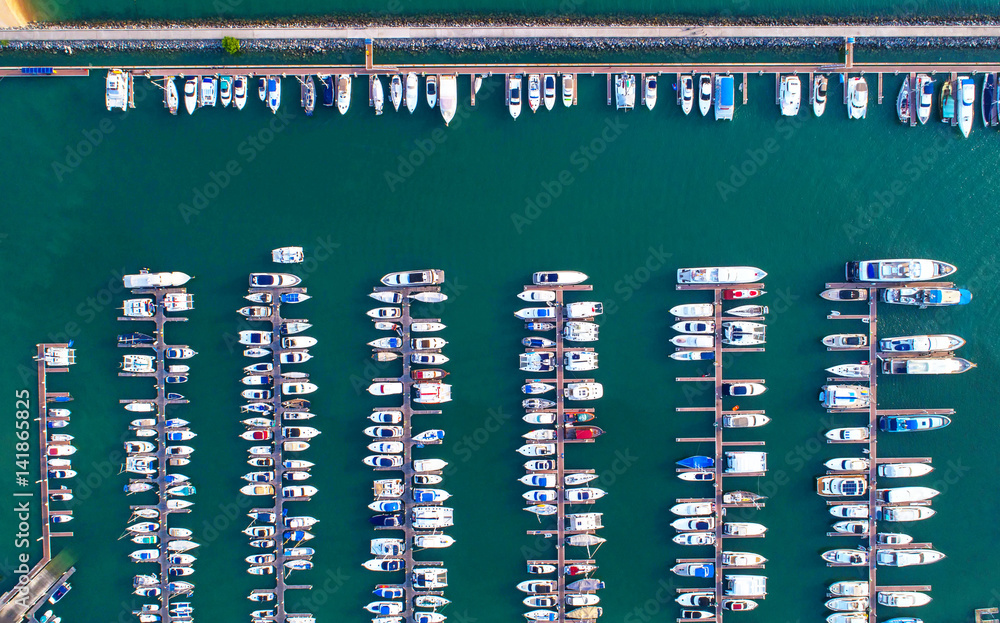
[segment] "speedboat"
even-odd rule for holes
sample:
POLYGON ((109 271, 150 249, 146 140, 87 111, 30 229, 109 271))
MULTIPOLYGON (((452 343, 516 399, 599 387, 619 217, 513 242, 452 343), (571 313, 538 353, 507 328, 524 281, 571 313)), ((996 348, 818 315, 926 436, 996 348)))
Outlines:
POLYGON ((867 551, 846 549, 835 549, 824 552, 821 556, 826 562, 842 566, 864 566, 868 564, 869 554, 867 551))
POLYGON ((508 91, 507 95, 509 111, 512 117, 516 120, 520 114, 522 106, 521 97, 522 81, 520 75, 510 74, 507 79, 508 81, 508 91))
POLYGON ((828 470, 839 472, 861 472, 869 470, 870 461, 865 458, 850 458, 836 458, 828 460, 824 464, 828 470))
POLYGON ((882 352, 923 353, 957 350, 967 342, 957 335, 947 334, 938 334, 936 335, 921 335, 887 338, 879 340, 879 347, 882 352))
POLYGON ((972 301, 972 295, 970 291, 962 288, 947 288, 919 287, 915 288, 903 287, 901 288, 884 288, 881 297, 882 301, 887 303, 916 306, 920 308, 965 305, 972 301))
POLYGON ((767 391, 767 387, 759 383, 741 383, 728 383, 724 384, 722 390, 724 395, 738 397, 759 395, 767 391))
POLYGON ((801 79, 796 75, 781 75, 779 83, 779 102, 781 115, 786 116, 794 116, 798 114, 800 108, 801 98, 801 79))
POLYGON ((913 502, 919 502, 929 500, 940 494, 940 491, 929 487, 917 486, 909 486, 907 487, 899 487, 880 489, 876 490, 876 499, 881 502, 887 504, 899 504, 913 502))
POLYGON ((561 79, 562 95, 562 100, 565 107, 569 107, 573 105, 575 93, 575 80, 573 74, 563 74, 561 79))
POLYGON ((200 95, 200 106, 215 106, 217 102, 217 80, 215 76, 201 76, 200 95))
POLYGON ((975 83, 972 78, 965 76, 960 76, 957 80, 957 86, 956 90, 958 125, 959 129, 963 136, 967 138, 971 130, 974 117, 975 83))
POLYGON ((822 343, 830 349, 860 349, 868 346, 868 336, 864 334, 832 334, 823 338, 822 343))
POLYGON ((704 283, 708 284, 751 283, 762 279, 768 274, 756 267, 744 266, 729 267, 682 268, 677 270, 677 281, 681 284, 693 283, 697 284, 704 283))
POLYGON ((192 76, 185 81, 184 90, 184 100, 186 109, 190 115, 193 113, 199 105, 198 94, 198 86, 199 82, 198 77, 192 76))
POLYGON ((855 441, 862 442, 867 441, 870 437, 870 430, 866 427, 845 427, 841 428, 835 428, 830 430, 825 434, 826 438, 832 441, 855 441))
POLYGON ((437 104, 438 96, 438 90, 437 75, 429 75, 425 81, 425 92, 427 103, 430 108, 434 108, 437 104))
POLYGON ((963 373, 975 367, 975 364, 963 358, 948 356, 950 357, 890 358, 881 359, 881 373, 888 374, 922 375, 937 374, 956 374, 963 373))
POLYGON ((702 116, 706 116, 711 108, 712 100, 712 81, 710 75, 702 74, 699 78, 699 108, 702 116))
POLYGON ((670 342, 676 346, 687 348, 714 348, 714 336, 706 335, 680 334, 671 338, 670 342))
POLYGON ((917 477, 925 475, 933 471, 933 467, 925 463, 886 463, 878 465, 877 470, 879 476, 892 478, 909 477, 917 477))
POLYGON ((870 391, 868 387, 860 385, 824 385, 820 394, 819 399, 825 408, 832 409, 847 409, 868 408, 870 401, 870 391))
POLYGON ((275 114, 280 105, 281 91, 281 81, 280 76, 268 76, 267 79, 266 100, 268 108, 275 114))
POLYGON ((398 112, 402 100, 403 90, 402 81, 399 75, 392 75, 390 82, 390 99, 395 110, 398 112))
POLYGON ((668 312, 678 318, 705 318, 713 316, 715 312, 715 308, 714 304, 707 303, 705 304, 687 304, 674 306, 668 312))
POLYGON ((131 97, 132 85, 133 79, 131 73, 123 71, 119 69, 109 69, 106 80, 106 110, 119 109, 126 112, 131 97))
POLYGON ((219 99, 223 107, 228 107, 232 100, 233 93, 232 90, 232 76, 224 75, 219 78, 219 99))
POLYGON ((714 351, 710 350, 679 350, 670 354, 670 358, 677 360, 691 361, 708 360, 714 360, 714 351))
POLYGON ((544 106, 548 110, 552 110, 554 106, 556 98, 556 79, 554 74, 544 74, 542 81, 542 94, 544 106))
POLYGON ((417 76, 414 72, 409 72, 406 77, 405 86, 405 101, 408 111, 412 114, 415 110, 419 100, 418 91, 419 81, 417 76))
MULTIPOLYGON (((686 115, 690 113, 693 107, 694 95, 693 76, 685 74, 680 77, 678 87, 680 94, 682 112, 686 115)), ((704 111, 702 114, 706 114, 704 111)))
POLYGON ((682 606, 691 607, 704 607, 713 606, 715 602, 715 592, 714 591, 695 591, 684 593, 675 598, 675 602, 682 606))
POLYGON ((814 114, 818 117, 822 116, 825 110, 827 99, 828 77, 824 75, 818 74, 814 76, 812 88, 813 98, 813 108, 814 114))
POLYGON ((876 555, 876 560, 877 564, 885 566, 900 567, 930 564, 944 559, 945 555, 939 551, 927 549, 919 550, 902 550, 884 549, 878 551, 876 555))
POLYGON ((949 276, 958 270, 954 265, 935 260, 923 259, 890 259, 888 260, 855 261, 846 263, 846 276, 848 281, 857 282, 906 282, 931 280, 949 276))
POLYGON ((870 530, 870 523, 866 520, 844 520, 846 521, 834 522, 833 527, 835 532, 843 534, 848 534, 867 535, 870 530))
POLYGON ((589 277, 585 274, 578 271, 542 271, 533 273, 531 282, 535 285, 573 285, 581 283, 589 277))
POLYGON ((863 77, 852 77, 848 79, 847 91, 848 89, 848 111, 849 119, 861 119, 866 118, 868 102, 868 86, 863 77))
POLYGON ((909 124, 912 116, 911 103, 911 97, 910 80, 908 76, 904 80, 897 96, 897 101, 896 105, 897 115, 901 123, 909 124))
POLYGON ((340 74, 337 78, 337 107, 340 114, 346 114, 349 108, 351 99, 351 76, 348 74, 340 74))
POLYGON ((830 599, 825 603, 825 607, 831 610, 842 612, 866 612, 869 608, 869 597, 837 597, 830 599))
POLYGON ((905 607, 909 607, 922 606, 927 604, 931 601, 931 597, 925 593, 912 591, 879 591, 877 594, 877 600, 880 605, 900 608, 905 607))
POLYGON ((529 108, 533 113, 536 112, 539 107, 541 99, 541 85, 540 76, 537 74, 528 74, 528 104, 529 108))
POLYGON ((867 300, 868 292, 867 288, 835 288, 826 290, 820 293, 821 297, 827 300, 834 301, 863 301, 867 300))
POLYGON ((917 118, 920 124, 924 124, 928 121, 933 104, 934 92, 935 88, 933 79, 929 76, 925 74, 919 74, 916 78, 916 97, 918 98, 917 109, 917 118))
POLYGON ((888 506, 877 508, 877 516, 880 520, 896 522, 908 522, 924 520, 934 515, 937 511, 927 506, 888 506))
POLYGON ((636 80, 634 75, 627 73, 623 73, 615 77, 616 110, 629 110, 634 109, 636 93, 636 80))
POLYGON ((383 87, 380 78, 376 75, 372 75, 372 98, 375 110, 375 115, 383 115, 384 103, 385 100, 383 87))
POLYGON ((645 77, 644 86, 644 98, 645 104, 648 110, 652 111, 655 106, 657 98, 657 77, 654 75, 649 75, 645 77))
POLYGON ((714 334, 715 330, 715 325, 714 321, 684 321, 673 324, 671 328, 675 331, 686 334, 714 334))
POLYGON ((247 77, 242 75, 233 76, 233 104, 238 110, 242 110, 245 106, 247 95, 247 77))
POLYGON ((871 374, 871 366, 868 364, 842 364, 825 369, 830 374, 844 378, 869 378, 871 374))
POLYGON ((714 563, 679 563, 670 569, 674 573, 682 577, 713 578, 715 574, 715 568, 714 563))

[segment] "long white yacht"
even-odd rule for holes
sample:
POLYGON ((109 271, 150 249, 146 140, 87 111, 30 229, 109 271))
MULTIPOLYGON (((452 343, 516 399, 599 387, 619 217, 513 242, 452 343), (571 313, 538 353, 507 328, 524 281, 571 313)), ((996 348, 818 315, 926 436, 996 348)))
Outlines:
POLYGON ((349 108, 351 99, 351 76, 348 74, 342 74, 338 76, 337 87, 337 108, 341 115, 346 114, 349 108))
POLYGON ((784 75, 780 77, 779 94, 780 111, 783 116, 794 116, 798 114, 801 102, 801 79, 796 75, 784 75))
POLYGON ((974 116, 975 86, 973 79, 967 76, 962 76, 957 79, 956 97, 958 124, 959 129, 964 137, 968 137, 971 130, 974 116))
POLYGON ((522 106, 521 95, 522 97, 522 76, 513 74, 508 77, 508 106, 511 116, 516 120, 520 114, 522 106))
POLYGON ((848 89, 848 109, 849 119, 861 119, 866 118, 868 102, 868 86, 863 77, 852 77, 848 79, 847 91, 848 89))
POLYGON ((942 352, 953 351, 963 346, 966 342, 963 338, 952 334, 937 334, 935 335, 920 335, 886 338, 879 340, 879 347, 882 352, 917 353, 942 352))
POLYGON ((819 73, 814 77, 812 86, 813 100, 813 108, 814 114, 818 117, 822 116, 825 111, 826 101, 827 103, 828 77, 819 73))
POLYGON ((541 100, 541 85, 540 76, 537 74, 528 74, 528 102, 529 108, 533 113, 536 112, 539 107, 541 100))
POLYGON ((693 108, 694 98, 694 93, 693 76, 685 74, 680 77, 678 87, 680 94, 682 112, 686 115, 690 114, 693 108))
POLYGON ((861 282, 900 282, 923 281, 941 278, 953 274, 957 269, 954 265, 934 260, 924 259, 890 259, 886 260, 855 261, 846 263, 846 276, 848 281, 861 282))
POLYGON ((712 81, 710 75, 703 74, 699 78, 699 87, 698 91, 699 103, 699 108, 702 116, 706 116, 711 108, 712 98, 712 81))
POLYGON ((717 267, 683 268, 677 270, 677 281, 682 284, 689 283, 752 283, 764 278, 768 274, 759 268, 747 266, 737 266, 733 267, 717 267))
POLYGON ((443 75, 440 77, 439 90, 439 105, 441 113, 447 127, 453 119, 457 109, 457 75, 443 75))
POLYGON ((415 111, 419 98, 419 80, 416 74, 411 72, 406 75, 405 90, 405 101, 407 109, 411 114, 415 111))

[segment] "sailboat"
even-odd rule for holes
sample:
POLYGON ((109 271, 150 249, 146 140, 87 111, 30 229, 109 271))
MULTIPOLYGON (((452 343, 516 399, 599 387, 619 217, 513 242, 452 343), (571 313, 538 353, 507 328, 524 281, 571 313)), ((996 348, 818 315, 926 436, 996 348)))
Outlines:
POLYGON ((177 88, 173 76, 168 76, 164 78, 165 97, 164 104, 172 115, 176 115, 177 113, 179 100, 177 88))
POLYGON ((376 115, 380 115, 383 113, 384 101, 384 96, 382 84, 378 76, 374 74, 373 78, 372 95, 376 115))

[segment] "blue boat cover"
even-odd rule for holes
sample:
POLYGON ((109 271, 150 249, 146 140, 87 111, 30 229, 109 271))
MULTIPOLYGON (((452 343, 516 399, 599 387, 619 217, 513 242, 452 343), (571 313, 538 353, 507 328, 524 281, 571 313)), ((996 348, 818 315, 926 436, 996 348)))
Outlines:
POLYGON ((872 263, 867 264, 866 277, 869 279, 878 279, 878 273, 877 269, 876 264, 872 263))
POLYGON ((706 456, 693 456, 681 460, 677 462, 679 465, 695 469, 702 468, 709 468, 714 466, 714 459, 706 456))
POLYGON ((972 300, 972 295, 970 291, 965 289, 959 289, 960 297, 959 304, 967 304, 972 300))
POLYGON ((714 577, 714 564, 710 563, 707 563, 694 568, 693 577, 708 578, 714 577))
POLYGON ((928 291, 927 301, 934 304, 937 304, 941 303, 943 298, 942 294, 942 290, 938 289, 934 289, 928 291))
POLYGON ((732 107, 734 104, 734 82, 732 76, 723 76, 720 85, 720 102, 723 107, 732 107))

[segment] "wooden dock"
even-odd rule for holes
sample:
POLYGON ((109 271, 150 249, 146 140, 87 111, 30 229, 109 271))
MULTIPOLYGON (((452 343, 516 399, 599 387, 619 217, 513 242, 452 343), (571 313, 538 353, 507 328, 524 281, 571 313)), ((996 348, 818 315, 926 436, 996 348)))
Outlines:
MULTIPOLYGON (((827 283, 825 288, 862 288, 867 290, 868 314, 829 314, 827 319, 861 321, 868 326, 868 348, 853 349, 867 351, 867 357, 872 369, 867 378, 838 378, 831 381, 845 383, 869 383, 869 403, 867 408, 855 409, 827 409, 832 413, 863 413, 867 417, 868 439, 862 441, 828 440, 828 442, 863 445, 869 461, 869 469, 863 473, 867 478, 867 500, 861 501, 856 498, 827 498, 827 505, 848 504, 866 504, 869 510, 869 529, 866 535, 852 535, 861 537, 869 554, 867 569, 868 593, 872 598, 868 613, 870 621, 877 621, 877 601, 874 597, 878 591, 892 590, 905 591, 931 591, 931 586, 879 586, 877 576, 877 552, 886 550, 929 549, 933 546, 929 543, 913 543, 905 545, 882 545, 877 543, 879 511, 882 507, 893 505, 878 502, 878 466, 890 463, 931 463, 930 457, 881 457, 878 453, 877 437, 880 418, 884 416, 909 415, 946 415, 955 413, 952 409, 878 409, 878 376, 879 346, 878 321, 879 289, 887 287, 915 287, 931 285, 938 287, 952 287, 952 282, 929 282, 905 283, 871 282, 837 282, 827 283)), ((845 533, 828 532, 828 536, 853 536, 845 533)), ((909 503, 918 506, 930 506, 930 501, 909 503)), ((911 108, 911 118, 916 117, 915 108, 911 108)))
MULTIPOLYGON (((714 385, 714 407, 677 407, 677 412, 709 412, 713 414, 714 436, 702 438, 676 438, 676 442, 711 443, 714 447, 714 463, 713 496, 711 500, 714 504, 714 616, 709 621, 722 622, 724 610, 721 606, 725 597, 725 567, 723 562, 724 538, 744 538, 739 535, 724 535, 725 508, 742 505, 727 504, 723 502, 725 490, 723 483, 725 478, 763 476, 763 473, 727 473, 724 462, 725 448, 737 446, 764 446, 764 441, 727 442, 723 440, 723 423, 725 415, 744 414, 764 414, 764 411, 726 411, 723 406, 724 385, 740 381, 723 379, 723 354, 730 352, 763 352, 763 347, 724 347, 724 321, 760 321, 764 318, 731 318, 723 316, 724 291, 728 289, 762 289, 763 283, 752 284, 677 284, 676 289, 682 291, 711 291, 713 297, 714 323, 714 358, 712 362, 713 371, 712 376, 698 377, 676 377, 677 381, 710 382, 714 385)), ((679 468, 676 472, 707 471, 693 469, 679 468)), ((761 500, 756 503, 757 508, 765 506, 761 500)), ((763 599, 763 595, 742 598, 763 599)), ((763 382, 762 378, 744 382, 763 382)), ((678 589, 679 594, 691 589, 678 589)), ((679 504, 689 499, 678 499, 679 504)))
MULTIPOLYGON (((419 611, 414 610, 414 599, 421 596, 443 595, 442 590, 430 590, 414 585, 414 571, 419 568, 443 567, 443 561, 415 560, 414 537, 435 534, 438 530, 418 529, 413 526, 410 512, 415 504, 413 478, 415 474, 430 475, 441 475, 442 471, 430 471, 416 472, 413 467, 413 447, 442 444, 441 440, 417 442, 413 439, 412 419, 414 415, 431 415, 442 414, 441 410, 415 408, 412 393, 413 384, 418 381, 413 376, 412 354, 440 352, 429 350, 415 350, 412 343, 412 323, 440 322, 438 318, 413 318, 411 309, 413 302, 412 295, 422 292, 441 292, 441 285, 397 287, 377 286, 373 292, 398 292, 403 296, 400 303, 401 317, 390 319, 399 325, 398 335, 402 340, 402 347, 391 351, 400 354, 402 369, 399 377, 373 379, 374 382, 397 382, 402 384, 402 405, 395 407, 375 407, 372 412, 387 410, 401 412, 403 435, 399 441, 403 443, 402 463, 400 467, 373 467, 377 474, 402 473, 402 494, 397 498, 403 505, 402 516, 404 520, 401 526, 387 527, 375 527, 376 531, 402 531, 404 550, 397 558, 403 559, 404 582, 395 584, 380 582, 378 586, 400 588, 403 592, 403 611, 397 615, 403 618, 404 623, 414 623, 419 611)), ((442 501, 418 502, 421 507, 442 505, 442 501)), ((441 569, 444 581, 447 581, 447 569, 441 569)), ((424 382, 444 382, 439 379, 424 382)), ((391 499, 376 497, 376 500, 391 499)), ((418 337, 428 335, 421 332, 418 337)))
MULTIPOLYGON (((170 390, 177 386, 166 384, 167 367, 174 360, 169 360, 164 356, 169 347, 166 342, 165 327, 168 322, 184 322, 189 320, 184 316, 167 315, 164 305, 164 297, 171 294, 186 294, 186 288, 166 288, 138 289, 130 290, 134 295, 152 297, 155 305, 155 315, 151 317, 120 316, 117 320, 126 322, 141 321, 155 323, 155 342, 147 346, 154 351, 155 372, 147 373, 120 372, 119 376, 151 378, 155 381, 156 399, 120 400, 122 404, 137 402, 153 402, 155 406, 155 437, 143 438, 139 440, 151 441, 156 445, 154 453, 132 454, 128 456, 145 456, 156 461, 156 476, 129 480, 153 485, 157 500, 155 504, 130 505, 133 515, 128 522, 136 518, 135 510, 156 510, 157 519, 139 519, 158 523, 158 528, 154 533, 159 539, 155 547, 159 552, 157 559, 142 561, 156 563, 159 568, 157 584, 142 585, 147 588, 159 588, 159 614, 163 623, 171 623, 175 618, 186 619, 190 615, 173 615, 170 608, 171 600, 189 592, 184 590, 176 591, 171 589, 170 584, 177 581, 191 581, 186 576, 175 577, 170 574, 170 569, 183 566, 170 563, 171 552, 168 548, 169 543, 179 539, 170 535, 168 525, 170 515, 176 513, 189 513, 189 509, 168 509, 167 503, 172 497, 168 490, 175 486, 192 483, 188 481, 169 483, 168 478, 168 466, 173 457, 167 454, 167 432, 186 429, 166 427, 167 406, 188 403, 186 399, 169 397, 170 390)), ((154 546, 137 546, 136 549, 154 549, 154 546)))
MULTIPOLYGON (((562 623, 569 621, 566 616, 567 576, 567 566, 594 565, 588 546, 588 558, 578 559, 567 555, 567 538, 574 534, 596 534, 596 529, 570 530, 567 524, 567 506, 593 504, 594 500, 583 502, 567 502, 565 476, 575 473, 593 473, 593 470, 567 469, 565 462, 565 445, 576 443, 593 443, 594 439, 571 439, 566 437, 567 411, 565 388, 567 383, 591 383, 594 379, 566 378, 564 364, 566 352, 593 349, 566 348, 564 334, 565 322, 565 292, 590 292, 594 286, 586 284, 562 285, 545 284, 523 286, 525 291, 546 290, 555 291, 555 301, 550 304, 556 309, 555 322, 554 348, 529 349, 530 352, 553 352, 555 361, 555 378, 541 379, 526 379, 526 383, 536 381, 555 385, 554 407, 546 411, 555 413, 555 454, 550 457, 555 463, 554 472, 556 479, 557 500, 547 503, 556 506, 555 520, 556 529, 529 530, 527 535, 538 535, 555 539, 555 558, 547 560, 530 560, 526 563, 555 565, 557 574, 555 595, 557 615, 555 621, 562 623)), ((576 412, 594 412, 592 408, 575 408, 569 410, 576 412)), ((580 318, 573 320, 591 322, 594 318, 580 318)), ((596 527, 602 527, 599 520, 596 527)))
MULTIPOLYGON (((271 414, 263 416, 273 418, 270 428, 247 430, 269 430, 273 444, 270 456, 273 462, 273 474, 274 500, 270 508, 255 508, 254 511, 268 511, 273 513, 275 533, 273 537, 275 544, 273 549, 274 561, 274 589, 253 589, 252 594, 273 593, 274 599, 260 604, 259 608, 274 609, 274 617, 261 620, 283 622, 289 616, 307 616, 312 613, 290 613, 285 610, 287 605, 286 590, 312 590, 312 585, 289 583, 289 576, 297 570, 287 569, 285 563, 296 560, 311 560, 311 556, 288 556, 287 549, 299 547, 302 542, 293 542, 285 536, 285 532, 296 532, 299 528, 286 528, 285 519, 290 510, 287 503, 309 501, 309 496, 285 497, 282 487, 308 485, 310 481, 286 480, 286 472, 300 472, 309 470, 285 468, 286 457, 285 442, 290 440, 285 437, 284 427, 300 425, 307 426, 311 420, 284 421, 285 410, 309 411, 308 407, 286 406, 282 392, 282 383, 293 380, 282 377, 282 366, 295 365, 281 363, 281 355, 297 350, 282 347, 281 340, 285 336, 281 331, 283 324, 290 321, 305 322, 304 318, 288 320, 281 315, 282 294, 306 294, 306 287, 249 288, 248 293, 268 293, 272 296, 270 317, 247 320, 270 322, 273 342, 267 346, 271 353, 272 372, 268 373, 272 376, 271 414)), ((296 459, 299 453, 290 453, 296 459)), ((300 528, 306 531, 312 528, 300 528)))

